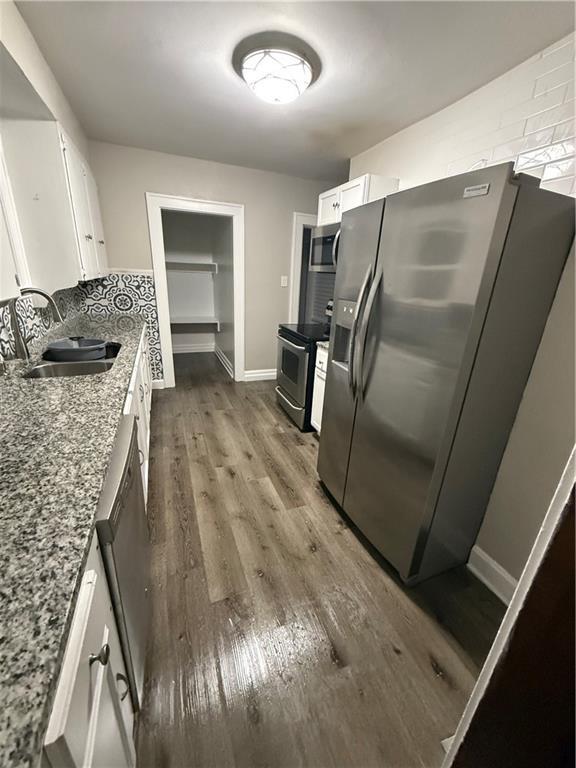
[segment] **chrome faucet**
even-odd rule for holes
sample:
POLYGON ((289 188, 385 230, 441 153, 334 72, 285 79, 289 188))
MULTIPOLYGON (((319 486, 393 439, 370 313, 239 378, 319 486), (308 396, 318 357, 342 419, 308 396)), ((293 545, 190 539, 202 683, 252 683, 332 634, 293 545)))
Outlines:
POLYGON ((16 309, 18 301, 23 297, 30 294, 36 294, 41 296, 46 299, 50 307, 53 321, 58 322, 63 322, 63 319, 53 298, 50 294, 40 289, 32 287, 26 287, 21 289, 20 295, 12 298, 0 301, 0 308, 4 306, 8 306, 10 322, 14 336, 14 340, 15 354, 18 359, 29 360, 29 352, 27 344, 32 339, 23 335, 19 323, 16 309))
POLYGON ((50 307, 53 321, 56 322, 63 322, 63 319, 54 299, 52 295, 41 289, 30 286, 31 287, 25 287, 20 289, 21 296, 32 294, 36 294, 46 299, 47 302, 50 307))

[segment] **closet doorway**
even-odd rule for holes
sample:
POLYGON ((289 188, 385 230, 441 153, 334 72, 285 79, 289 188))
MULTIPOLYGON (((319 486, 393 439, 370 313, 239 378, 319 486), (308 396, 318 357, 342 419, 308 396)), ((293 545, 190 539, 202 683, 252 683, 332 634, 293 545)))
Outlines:
POLYGON ((165 388, 175 386, 173 354, 213 351, 231 377, 238 381, 244 381, 244 206, 147 193, 146 198, 152 255, 165 388))

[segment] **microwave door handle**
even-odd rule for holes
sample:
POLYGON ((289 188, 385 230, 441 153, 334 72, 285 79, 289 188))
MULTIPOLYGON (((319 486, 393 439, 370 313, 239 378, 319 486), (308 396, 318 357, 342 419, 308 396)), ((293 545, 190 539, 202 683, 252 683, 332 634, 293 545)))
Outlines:
POLYGON ((383 272, 381 269, 377 276, 376 276, 371 285, 362 319, 361 327, 359 333, 358 360, 358 371, 357 390, 360 403, 363 401, 365 392, 364 361, 365 361, 365 350, 367 339, 367 334, 369 323, 378 289, 383 277, 383 272))
POLYGON ((332 259, 333 265, 336 270, 337 267, 337 261, 338 245, 341 232, 341 227, 336 233, 334 239, 332 247, 332 259))
POLYGON ((358 325, 363 312, 364 304, 366 295, 372 276, 372 263, 367 270, 360 289, 355 309, 353 321, 351 329, 348 370, 348 376, 349 386, 353 396, 356 394, 357 382, 355 379, 355 367, 354 363, 356 352, 356 338, 358 329, 358 325))

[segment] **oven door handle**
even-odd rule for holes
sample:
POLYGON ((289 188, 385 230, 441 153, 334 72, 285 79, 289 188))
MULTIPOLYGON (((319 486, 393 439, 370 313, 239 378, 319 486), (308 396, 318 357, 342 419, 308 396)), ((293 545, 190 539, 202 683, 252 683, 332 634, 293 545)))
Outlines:
POLYGON ((295 349, 306 352, 307 351, 305 346, 300 346, 293 343, 284 337, 277 335, 277 339, 284 343, 288 344, 289 345, 295 349))
POLYGON ((304 409, 303 407, 299 407, 295 405, 282 393, 281 389, 278 386, 274 388, 276 392, 290 407, 291 408, 296 411, 303 411, 304 409))

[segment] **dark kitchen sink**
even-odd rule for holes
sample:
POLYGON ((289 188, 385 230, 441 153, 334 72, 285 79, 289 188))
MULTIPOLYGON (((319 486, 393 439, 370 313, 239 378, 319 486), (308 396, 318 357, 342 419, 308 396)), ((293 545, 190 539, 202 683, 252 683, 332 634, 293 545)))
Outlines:
POLYGON ((103 373, 109 370, 114 363, 114 358, 97 360, 76 362, 48 362, 40 363, 34 366, 24 374, 23 378, 47 378, 60 377, 83 376, 103 373))

